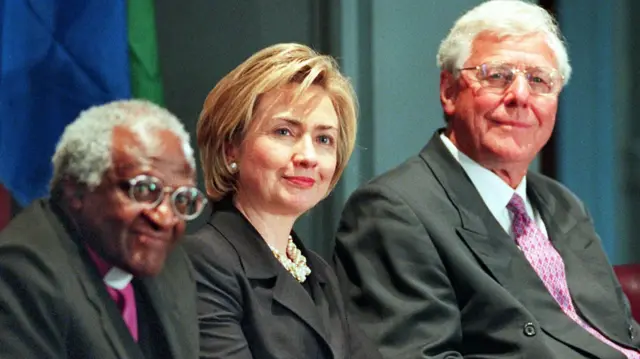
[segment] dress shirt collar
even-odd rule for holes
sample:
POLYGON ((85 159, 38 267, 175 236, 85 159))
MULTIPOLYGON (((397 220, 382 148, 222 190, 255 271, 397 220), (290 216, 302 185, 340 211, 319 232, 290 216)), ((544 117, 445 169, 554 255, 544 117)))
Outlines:
POLYGON ((525 202, 527 212, 531 218, 534 218, 534 212, 526 193, 526 185, 527 181, 525 176, 515 190, 508 185, 496 174, 485 168, 457 149, 458 148, 441 132, 440 137, 446 147, 460 164, 467 175, 479 193, 489 210, 500 223, 503 224, 501 218, 503 218, 506 208, 514 193, 517 193, 525 202))

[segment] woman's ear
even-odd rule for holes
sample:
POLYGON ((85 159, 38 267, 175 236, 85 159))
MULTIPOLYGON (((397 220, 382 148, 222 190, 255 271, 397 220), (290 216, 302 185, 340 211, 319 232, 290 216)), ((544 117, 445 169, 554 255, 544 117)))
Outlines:
POLYGON ((459 88, 458 87, 458 80, 453 74, 446 70, 442 70, 440 74, 440 98, 443 110, 445 114, 450 116, 455 113, 455 104, 459 88))
POLYGON ((225 160, 227 164, 238 161, 239 153, 239 146, 237 145, 233 142, 231 141, 227 141, 224 146, 225 160))

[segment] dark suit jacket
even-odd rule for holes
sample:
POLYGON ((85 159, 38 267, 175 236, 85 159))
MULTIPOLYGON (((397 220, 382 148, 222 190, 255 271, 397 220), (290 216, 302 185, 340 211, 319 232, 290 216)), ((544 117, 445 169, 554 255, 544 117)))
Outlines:
MULTIPOLYGON (((37 201, 16 217, 0 234, 0 358, 30 359, 89 358, 104 359, 115 358, 140 359, 144 357, 139 345, 134 342, 115 303, 108 294, 103 281, 84 248, 66 229, 47 201, 37 201)), ((138 280, 141 286, 135 288, 136 292, 143 291, 151 300, 146 304, 154 309, 169 349, 161 358, 196 358, 198 349, 195 301, 195 283, 190 265, 184 252, 178 248, 171 253, 161 274, 156 277, 138 280)))
MULTIPOLYGON (((354 285, 348 295, 363 329, 379 346, 384 357, 392 359, 443 358, 527 358, 535 359, 623 358, 622 354, 595 339, 562 312, 515 243, 494 218, 462 168, 446 148, 436 133, 421 153, 354 192, 344 210, 337 235, 337 253, 354 285)), ((638 327, 632 318, 626 299, 608 262, 590 218, 581 202, 562 185, 546 177, 532 172, 527 175, 528 195, 546 225, 550 239, 564 260, 569 288, 578 311, 585 320, 615 342, 625 347, 638 346, 638 327)))
POLYGON ((196 279, 199 294, 200 358, 245 359, 306 359, 327 358, 340 359, 353 358, 372 359, 381 357, 366 340, 346 315, 343 300, 336 277, 331 267, 316 254, 305 249, 298 239, 294 239, 305 256, 312 271, 304 284, 300 284, 277 260, 264 240, 248 221, 229 201, 214 203, 215 210, 206 225, 185 241, 185 246, 191 258, 197 273, 196 279))

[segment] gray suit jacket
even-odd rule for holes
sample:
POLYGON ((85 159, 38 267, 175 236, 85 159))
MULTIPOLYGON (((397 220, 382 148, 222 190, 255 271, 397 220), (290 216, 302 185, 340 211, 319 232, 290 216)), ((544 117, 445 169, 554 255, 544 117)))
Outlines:
MULTIPOLYGON (((349 275, 351 309, 368 335, 378 344, 384 357, 396 359, 437 358, 529 358, 533 359, 624 358, 621 354, 596 339, 565 315, 514 242, 493 217, 462 168, 445 147, 437 132, 421 153, 357 190, 348 201, 339 226, 336 252, 349 275)), ((528 196, 544 220, 550 239, 564 260, 568 283, 577 310, 585 320, 618 344, 627 347, 638 347, 638 326, 631 316, 628 303, 606 257, 591 220, 582 203, 562 185, 540 174, 528 173, 528 196)))
MULTIPOLYGON (((27 208, 0 233, 0 359, 53 359, 66 358, 89 359, 144 358, 143 350, 133 341, 116 305, 109 295, 102 280, 83 247, 72 238, 46 201, 38 201, 27 208)), ((160 275, 136 281, 139 287, 134 286, 136 292, 143 291, 150 298, 147 304, 154 311, 162 328, 150 328, 155 333, 164 334, 168 351, 157 358, 196 358, 198 349, 198 332, 195 303, 195 280, 186 254, 178 247, 170 254, 160 275)))

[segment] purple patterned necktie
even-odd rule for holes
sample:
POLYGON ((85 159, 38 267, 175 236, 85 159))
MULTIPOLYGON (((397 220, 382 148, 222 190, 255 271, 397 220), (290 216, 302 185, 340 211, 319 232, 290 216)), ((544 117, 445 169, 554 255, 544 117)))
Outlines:
POLYGON ((601 341, 624 354, 629 359, 640 359, 640 354, 632 350, 623 348, 612 342, 580 318, 576 311, 569 292, 563 260, 559 254, 545 235, 527 214, 523 200, 518 194, 514 194, 506 208, 513 214, 512 227, 516 242, 535 271, 549 292, 560 306, 564 313, 595 337, 601 341))

